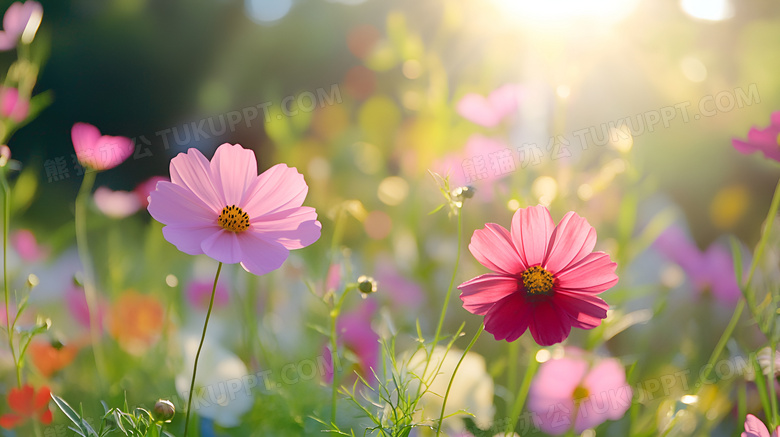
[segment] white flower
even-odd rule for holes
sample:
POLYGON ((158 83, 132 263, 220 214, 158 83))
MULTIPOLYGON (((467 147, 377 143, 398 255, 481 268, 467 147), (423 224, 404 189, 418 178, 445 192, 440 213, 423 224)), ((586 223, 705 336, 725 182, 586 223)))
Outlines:
MULTIPOLYGON (((494 413, 493 399, 494 395, 494 384, 492 378, 487 372, 484 358, 475 352, 469 352, 462 361, 454 380, 448 398, 444 416, 451 415, 458 411, 466 411, 472 415, 477 425, 483 428, 489 427, 493 419, 494 413)), ((438 345, 433 352, 430 363, 424 377, 425 382, 429 382, 434 375, 437 368, 441 365, 438 373, 421 400, 423 419, 437 420, 440 414, 443 399, 454 370, 464 351, 453 348, 445 355, 446 348, 438 345)), ((420 349, 409 361, 409 370, 420 377, 425 367, 426 353, 420 349)), ((462 414, 444 420, 444 426, 451 433, 461 432, 465 429, 462 419, 462 414)), ((412 383, 410 389, 417 391, 416 384, 412 383)))
MULTIPOLYGON (((246 366, 236 355, 217 344, 209 344, 208 339, 203 348, 204 352, 200 356, 191 407, 199 416, 211 419, 217 424, 224 427, 235 427, 241 423, 241 417, 253 406, 253 398, 250 386, 244 383, 249 372, 246 366)), ((176 378, 176 388, 181 399, 186 403, 192 376, 192 368, 200 339, 196 337, 185 337, 183 342, 184 348, 184 369, 176 378)))

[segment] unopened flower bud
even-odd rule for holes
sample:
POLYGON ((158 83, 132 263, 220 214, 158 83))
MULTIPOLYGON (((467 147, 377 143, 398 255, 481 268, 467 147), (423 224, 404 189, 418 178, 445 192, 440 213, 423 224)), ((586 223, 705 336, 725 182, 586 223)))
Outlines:
POLYGON ((10 148, 6 145, 1 145, 0 148, 0 167, 5 167, 8 163, 11 157, 11 152, 10 148))
POLYGON ((160 422, 169 423, 173 418, 175 414, 175 407, 171 401, 159 399, 155 404, 153 410, 153 416, 155 420, 159 423, 160 422))
POLYGON ((358 288, 364 297, 368 295, 377 291, 377 282, 371 277, 363 275, 358 278, 358 288))
POLYGON ((476 189, 471 186, 463 186, 457 188, 453 190, 452 195, 456 200, 469 199, 473 197, 475 193, 476 189))
POLYGON ((27 286, 31 289, 35 287, 40 284, 40 280, 39 279, 35 274, 29 274, 27 280, 27 286))

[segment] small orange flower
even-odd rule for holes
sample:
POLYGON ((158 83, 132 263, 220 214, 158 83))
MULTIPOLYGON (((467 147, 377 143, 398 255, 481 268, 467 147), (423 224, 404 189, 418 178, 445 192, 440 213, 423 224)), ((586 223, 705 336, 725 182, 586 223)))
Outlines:
POLYGON ((45 378, 50 378, 53 374, 67 366, 74 360, 78 351, 78 347, 71 345, 64 345, 58 342, 53 343, 43 342, 34 342, 30 344, 28 351, 33 363, 45 378))
POLYGON ((163 327, 164 309, 160 302, 152 296, 130 291, 121 296, 114 304, 111 310, 109 331, 123 349, 132 354, 141 354, 159 339, 163 327))
POLYGON ((29 385, 26 385, 20 389, 15 388, 11 390, 8 396, 8 403, 14 413, 3 414, 0 418, 0 426, 7 429, 15 428, 29 419, 35 418, 45 425, 51 424, 52 418, 52 413, 48 408, 51 393, 49 387, 43 387, 36 393, 33 387, 29 385))

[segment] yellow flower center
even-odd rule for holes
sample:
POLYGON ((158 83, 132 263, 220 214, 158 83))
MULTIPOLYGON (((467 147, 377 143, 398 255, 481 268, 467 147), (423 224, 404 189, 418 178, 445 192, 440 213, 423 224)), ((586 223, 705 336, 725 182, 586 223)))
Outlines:
POLYGON ((589 390, 586 388, 581 386, 577 386, 574 390, 572 396, 573 400, 581 400, 587 398, 589 395, 589 390))
POLYGON ((238 207, 234 205, 224 207, 218 218, 218 223, 223 229, 239 233, 245 231, 249 226, 249 218, 248 214, 238 207))
POLYGON ((535 266, 525 270, 522 274, 522 279, 525 290, 528 295, 549 295, 552 289, 554 282, 554 278, 552 274, 540 266, 535 266))

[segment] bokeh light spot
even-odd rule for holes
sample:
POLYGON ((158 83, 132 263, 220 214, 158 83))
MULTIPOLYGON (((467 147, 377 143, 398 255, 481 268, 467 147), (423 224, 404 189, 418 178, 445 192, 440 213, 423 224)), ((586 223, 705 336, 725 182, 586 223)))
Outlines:
POLYGON ((347 36, 347 45, 350 52, 359 59, 365 59, 369 54, 381 36, 378 30, 374 26, 366 24, 367 25, 360 25, 352 28, 347 36))
POLYGON ((345 91, 350 95, 356 99, 361 100, 368 98, 374 91, 375 87, 375 76, 374 72, 363 66, 356 66, 349 69, 345 74, 344 81, 345 91))
POLYGON ((177 277, 176 276, 172 274, 168 274, 165 279, 166 284, 170 287, 177 287, 179 282, 177 277))
POLYGON ((292 5, 292 0, 246 0, 245 6, 246 12, 251 19, 257 23, 262 24, 267 24, 279 20, 290 12, 292 5))
POLYGON ((681 0, 681 8, 685 13, 694 18, 713 21, 719 21, 727 19, 733 16, 733 8, 729 0, 681 0))
POLYGON ((409 192, 409 185, 403 178, 396 176, 391 176, 386 178, 379 184, 378 191, 378 199, 389 206, 395 206, 401 204, 406 198, 409 192))
POLYGON ((744 215, 750 202, 750 194, 746 187, 742 185, 734 185, 720 190, 714 197, 710 206, 710 215, 713 223, 718 229, 727 230, 733 228, 744 215))
POLYGON ((419 78, 422 73, 422 66, 420 62, 413 59, 411 59, 404 62, 402 67, 402 71, 405 77, 409 79, 414 79, 419 78))
POLYGON ((532 185, 532 192, 534 196, 538 198, 540 204, 548 207, 557 195, 558 185, 554 178, 547 176, 542 176, 535 180, 532 185))
POLYGON ((689 80, 696 83, 703 82, 707 77, 707 70, 704 64, 697 58, 689 56, 682 59, 680 63, 680 67, 684 76, 689 80))
POLYGON ((366 217, 364 223, 364 227, 367 234, 371 239, 380 240, 386 238, 389 234, 392 228, 392 221, 388 214, 382 211, 371 211, 366 217))

